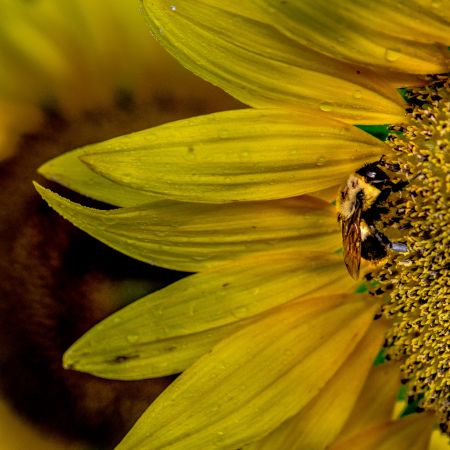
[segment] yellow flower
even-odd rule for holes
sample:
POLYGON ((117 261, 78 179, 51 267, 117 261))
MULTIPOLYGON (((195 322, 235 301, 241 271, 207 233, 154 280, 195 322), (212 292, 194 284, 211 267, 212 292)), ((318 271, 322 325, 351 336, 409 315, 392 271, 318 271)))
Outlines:
POLYGON ((71 0, 60 2, 53 0, 3 0, 0 27, 0 59, 2 66, 0 74, 0 159, 6 158, 14 152, 20 138, 25 133, 38 132, 48 125, 48 113, 56 114, 65 121, 73 123, 90 113, 105 114, 107 110, 134 107, 152 102, 160 117, 153 119, 151 110, 146 109, 150 121, 159 123, 182 116, 181 111, 205 109, 201 102, 213 104, 224 98, 186 74, 161 48, 148 39, 148 33, 138 6, 122 0, 104 1, 71 0), (212 97, 209 101, 199 97, 197 105, 191 92, 186 92, 187 85, 193 91, 204 90, 212 97), (180 113, 168 113, 174 102, 179 102, 180 113))
POLYGON ((428 449, 433 421, 448 421, 448 349, 445 351, 448 265, 448 193, 448 79, 434 78, 428 85, 408 91, 415 96, 415 106, 409 108, 395 87, 424 85, 428 82, 419 75, 448 72, 450 15, 447 2, 414 1, 392 5, 389 1, 353 2, 258 0, 252 2, 143 0, 153 35, 186 67, 254 108, 190 118, 76 150, 44 165, 39 172, 98 200, 108 182, 124 195, 110 203, 125 207, 108 212, 82 207, 38 186, 44 199, 71 222, 111 246, 144 262, 196 273, 138 301, 97 325, 67 351, 64 362, 67 367, 114 379, 138 379, 184 372, 148 409, 117 448, 122 449, 288 449, 428 449), (409 183, 405 191, 421 200, 411 203, 404 193, 393 194, 387 215, 379 222, 393 227, 410 250, 411 260, 393 258, 372 275, 379 284, 368 287, 376 300, 357 292, 337 252, 341 245, 334 207, 327 201, 347 177, 365 163, 379 160, 382 155, 409 183), (399 419, 392 416, 400 369, 392 363, 381 366, 389 376, 384 378, 371 366, 385 335, 389 338, 386 357, 400 360, 410 396, 428 411, 399 419), (404 124, 393 129, 390 146, 352 125, 404 124), (423 216, 438 256, 429 250, 423 216), (416 304, 409 298, 414 286, 421 290, 416 304), (382 303, 383 320, 372 320, 382 303), (396 228, 393 211, 404 216, 396 228), (419 255, 425 269, 417 274, 419 255), (420 370, 409 372, 416 360, 420 370), (433 211, 422 207, 433 201, 433 211))

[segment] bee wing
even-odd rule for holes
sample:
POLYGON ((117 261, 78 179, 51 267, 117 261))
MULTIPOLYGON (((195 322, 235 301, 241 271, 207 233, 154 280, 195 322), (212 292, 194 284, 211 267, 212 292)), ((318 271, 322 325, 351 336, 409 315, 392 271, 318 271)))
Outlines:
POLYGON ((354 213, 347 219, 342 221, 342 235, 343 243, 344 259, 348 272, 354 279, 358 279, 360 270, 361 254, 361 232, 360 225, 361 221, 362 205, 358 203, 356 203, 354 213))

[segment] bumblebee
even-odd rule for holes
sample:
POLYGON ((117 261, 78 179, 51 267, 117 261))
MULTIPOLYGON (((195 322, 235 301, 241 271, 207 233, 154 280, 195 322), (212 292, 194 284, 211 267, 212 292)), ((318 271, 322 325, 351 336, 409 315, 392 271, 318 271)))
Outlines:
POLYGON ((380 166, 385 164, 382 157, 379 161, 365 165, 350 176, 340 190, 337 200, 338 220, 341 224, 344 256, 344 261, 350 275, 355 279, 359 277, 361 258, 375 263, 387 257, 389 249, 400 252, 407 251, 406 244, 393 243, 381 232, 376 228, 375 224, 388 209, 382 203, 389 197, 390 193, 398 191, 408 183, 401 181, 394 183, 380 166))

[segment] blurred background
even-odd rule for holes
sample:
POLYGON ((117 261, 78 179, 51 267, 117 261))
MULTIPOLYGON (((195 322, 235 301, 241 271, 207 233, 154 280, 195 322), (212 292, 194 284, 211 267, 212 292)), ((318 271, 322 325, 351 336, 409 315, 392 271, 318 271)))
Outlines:
POLYGON ((242 106, 221 91, 190 74, 161 49, 148 32, 137 0, 0 0, 0 295, 0 450, 112 449, 147 406, 171 380, 165 379, 130 382, 109 381, 62 369, 61 356, 68 346, 95 323, 127 303, 180 278, 183 274, 152 267, 119 254, 92 239, 65 221, 43 203, 30 184, 33 179, 87 205, 108 208, 69 192, 40 178, 35 171, 42 163, 61 153, 77 147, 173 120, 242 106))

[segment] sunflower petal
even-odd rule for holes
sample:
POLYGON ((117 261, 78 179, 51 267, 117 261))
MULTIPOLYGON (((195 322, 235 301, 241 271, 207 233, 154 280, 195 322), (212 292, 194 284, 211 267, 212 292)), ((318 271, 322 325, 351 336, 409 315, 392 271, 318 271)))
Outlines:
POLYGON ((264 200, 296 196, 324 189, 340 183, 355 169, 389 151, 386 145, 368 134, 354 127, 326 118, 317 119, 309 113, 291 112, 276 110, 253 110, 249 109, 218 113, 175 122, 101 143, 88 146, 82 160, 98 173, 120 184, 176 200, 215 203, 239 201, 264 200))
POLYGON ((374 310, 366 300, 334 305, 332 299, 327 298, 320 301, 293 303, 285 306, 225 339, 178 378, 153 404, 144 414, 116 449, 121 450, 144 448, 148 450, 167 448, 174 450, 192 450, 216 448, 233 449, 267 434, 309 402, 323 387, 336 371, 341 363, 353 350, 366 331, 371 321, 374 310))
POLYGON ((358 344, 352 353, 320 393, 298 414, 284 423, 263 439, 249 446, 246 450, 301 450, 305 449, 312 450, 322 450, 326 448, 333 442, 351 411, 361 390, 374 358, 382 343, 386 326, 378 321, 372 324, 365 336, 358 344))
POLYGON ((205 79, 220 87, 248 105, 261 108, 278 107, 296 108, 303 104, 318 112, 325 110, 334 116, 353 123, 396 123, 403 115, 402 100, 392 89, 387 89, 381 78, 370 71, 346 64, 301 46, 278 31, 261 18, 261 11, 251 2, 236 2, 232 0, 213 1, 163 0, 143 0, 144 9, 147 14, 152 32, 165 48, 190 70, 205 79))
POLYGON ((91 329, 66 352, 64 362, 66 366, 107 378, 126 379, 137 379, 155 377, 180 372, 188 367, 200 356, 208 351, 218 341, 242 326, 255 316, 298 297, 326 295, 344 292, 348 284, 343 274, 342 263, 338 258, 314 260, 307 260, 294 253, 271 253, 234 262, 232 264, 185 278, 159 291, 132 303, 91 329))
POLYGON ((257 0, 257 4, 266 9, 268 16, 278 29, 301 44, 312 48, 327 55, 353 63, 385 69, 422 74, 447 72, 449 68, 449 55, 447 50, 450 40, 449 2, 445 1, 441 8, 446 11, 447 18, 438 15, 434 8, 421 6, 421 1, 413 0, 406 2, 393 2, 389 0, 374 1, 358 0, 345 0, 336 5, 330 4, 329 0, 309 0, 298 2, 288 2, 276 0, 257 0))
POLYGON ((432 436, 429 450, 449 450, 450 448, 450 443, 448 435, 442 433, 438 430, 434 430, 432 434, 432 436))
POLYGON ((278 201, 221 205, 182 203, 170 201, 157 201, 144 206, 107 211, 88 208, 69 201, 48 190, 36 185, 37 189, 44 199, 58 212, 74 224, 111 247, 141 261, 177 270, 190 271, 198 271, 233 259, 237 256, 266 251, 272 248, 291 250, 307 253, 318 250, 331 252, 340 247, 340 239, 336 229, 335 208, 318 199, 306 196, 278 201))
POLYGON ((99 175, 92 171, 81 162, 80 158, 85 152, 84 147, 76 150, 65 153, 47 162, 38 168, 38 172, 47 179, 58 183, 69 189, 96 200, 111 204, 111 205, 128 207, 152 202, 159 198, 147 192, 135 190, 122 185, 119 185, 99 175))
POLYGON ((386 363, 376 367, 371 371, 360 396, 340 435, 342 437, 358 432, 363 429, 391 419, 393 413, 400 384, 400 372, 398 364, 394 363, 386 363))
POLYGON ((413 414, 401 419, 390 421, 365 429, 359 433, 341 441, 331 446, 329 450, 428 450, 429 446, 434 419, 431 415, 421 414, 413 414))

